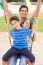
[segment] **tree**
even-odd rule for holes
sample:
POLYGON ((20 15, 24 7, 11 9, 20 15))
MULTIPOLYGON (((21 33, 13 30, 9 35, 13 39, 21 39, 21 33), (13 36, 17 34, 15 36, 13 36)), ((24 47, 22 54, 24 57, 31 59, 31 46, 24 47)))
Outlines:
POLYGON ((3 7, 2 0, 0 0, 0 8, 2 8, 3 7))

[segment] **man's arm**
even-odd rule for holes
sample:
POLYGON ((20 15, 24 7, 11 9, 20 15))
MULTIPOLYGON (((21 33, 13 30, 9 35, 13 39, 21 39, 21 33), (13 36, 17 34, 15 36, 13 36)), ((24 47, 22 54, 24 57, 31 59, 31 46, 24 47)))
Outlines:
POLYGON ((10 30, 8 20, 6 24, 5 22, 6 30, 9 34, 10 30))
POLYGON ((4 9, 8 17, 11 18, 12 14, 10 10, 8 8, 6 0, 3 0, 3 3, 4 9))
POLYGON ((41 0, 38 0, 36 9, 33 14, 32 16, 36 19, 34 20, 37 20, 40 9, 41 5, 41 0))
POLYGON ((41 0, 38 0, 36 9, 32 15, 32 17, 30 21, 32 22, 32 30, 35 32, 32 34, 32 38, 34 34, 34 36, 33 40, 35 40, 36 36, 37 24, 36 20, 38 19, 38 15, 40 10, 41 4, 41 0))

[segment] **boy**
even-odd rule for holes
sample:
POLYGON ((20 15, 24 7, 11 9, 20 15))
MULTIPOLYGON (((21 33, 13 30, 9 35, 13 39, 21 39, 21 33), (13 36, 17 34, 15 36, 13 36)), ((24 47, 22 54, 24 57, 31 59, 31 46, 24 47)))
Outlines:
MULTIPOLYGON (((32 30, 25 27, 21 27, 20 25, 19 18, 16 16, 14 16, 10 18, 10 23, 12 24, 13 28, 10 32, 10 35, 13 39, 13 43, 12 48, 9 49, 3 57, 2 59, 3 61, 3 65, 6 65, 7 62, 10 57, 14 55, 18 55, 19 54, 24 56, 28 58, 32 65, 33 65, 34 61, 35 63, 35 58, 31 52, 30 52, 28 48, 27 38, 28 34, 30 37, 32 33, 32 30)), ((34 33, 34 32, 33 31, 33 33, 34 33)))

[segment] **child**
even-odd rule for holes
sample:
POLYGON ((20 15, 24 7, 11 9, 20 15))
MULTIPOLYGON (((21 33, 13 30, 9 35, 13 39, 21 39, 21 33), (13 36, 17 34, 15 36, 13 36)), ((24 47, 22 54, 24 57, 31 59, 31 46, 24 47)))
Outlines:
MULTIPOLYGON (((30 21, 27 19, 26 21, 22 22, 21 21, 21 25, 20 23, 21 27, 26 27, 30 29, 32 29, 32 25, 30 21)), ((28 47, 31 52, 31 50, 32 43, 31 42, 33 37, 31 38, 30 36, 29 40, 27 37, 27 42, 28 44, 29 42, 28 47)), ((14 55, 10 60, 9 65, 14 65, 15 63, 14 59, 15 57, 14 55)), ((27 64, 23 61, 27 61, 25 60, 29 61, 24 57, 25 58, 21 63, 23 62, 24 65, 24 63, 27 64)), ((27 63, 30 65, 28 62, 27 63)), ((22 58, 23 58, 23 57, 22 56, 22 58)), ((22 59, 21 58, 21 60, 22 60, 22 59)))
POLYGON ((13 39, 13 43, 12 48, 9 49, 3 57, 2 59, 3 61, 3 65, 6 65, 7 62, 10 57, 14 55, 18 55, 19 54, 24 56, 28 58, 32 65, 35 61, 35 58, 33 54, 29 51, 28 47, 27 38, 28 34, 30 37, 32 33, 32 30, 25 27, 21 27, 20 25, 19 18, 16 16, 14 16, 10 18, 10 23, 12 24, 13 28, 10 32, 10 34, 13 39))
MULTIPOLYGON (((21 22, 21 24, 20 24, 22 27, 24 26, 24 27, 26 27, 31 29, 32 28, 32 25, 31 22, 28 19, 25 22, 21 22)), ((14 65, 16 62, 15 62, 15 56, 12 57, 10 60, 9 65, 14 65)), ((31 52, 31 46, 32 46, 32 44, 30 40, 31 38, 28 39, 27 37, 27 44, 29 42, 28 47, 31 52)), ((21 62, 20 64, 24 64, 25 65, 26 64, 26 59, 28 61, 25 57, 23 57, 21 58, 22 61, 21 62), (24 58, 24 59, 23 58, 24 58), (23 60, 22 59, 23 59, 23 60)), ((30 65, 30 63, 27 62, 30 65)), ((21 56, 18 56, 21 57, 21 56)), ((17 56, 16 56, 17 57, 17 56)), ((19 59, 20 59, 20 58, 19 59)))
MULTIPOLYGON (((22 28, 24 26, 30 29, 32 29, 32 24, 29 20, 28 18, 25 22, 21 22, 20 26, 21 24, 22 28)), ((31 36, 29 39, 27 37, 27 42, 31 41, 28 46, 29 46, 30 52, 31 50, 31 46, 32 44, 30 43, 34 41, 34 33, 32 38, 31 36)))
MULTIPOLYGON (((27 37, 28 48, 32 53, 32 44, 34 40, 34 33, 32 37, 27 37)), ((21 26, 23 27, 23 26, 28 28, 31 29, 32 29, 32 24, 28 18, 25 22, 21 22, 21 26)), ((30 61, 26 58, 27 62, 28 65, 31 65, 30 61)))

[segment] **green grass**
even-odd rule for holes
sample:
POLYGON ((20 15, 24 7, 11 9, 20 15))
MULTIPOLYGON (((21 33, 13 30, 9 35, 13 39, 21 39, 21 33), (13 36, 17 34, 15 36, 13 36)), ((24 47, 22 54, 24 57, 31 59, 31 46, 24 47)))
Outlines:
POLYGON ((5 18, 4 17, 0 17, 0 30, 4 31, 6 29, 5 24, 5 18))
MULTIPOLYGON (((38 22, 37 31, 42 32, 43 32, 43 13, 39 15, 38 22)), ((2 31, 6 31, 6 27, 5 22, 6 22, 4 17, 0 17, 0 30, 2 31)), ((11 28, 12 28, 10 24, 9 26, 11 28)), ((7 19, 8 19, 8 18, 7 17, 7 19)))
POLYGON ((38 21, 38 25, 37 30, 41 32, 43 32, 43 13, 39 15, 38 21))

